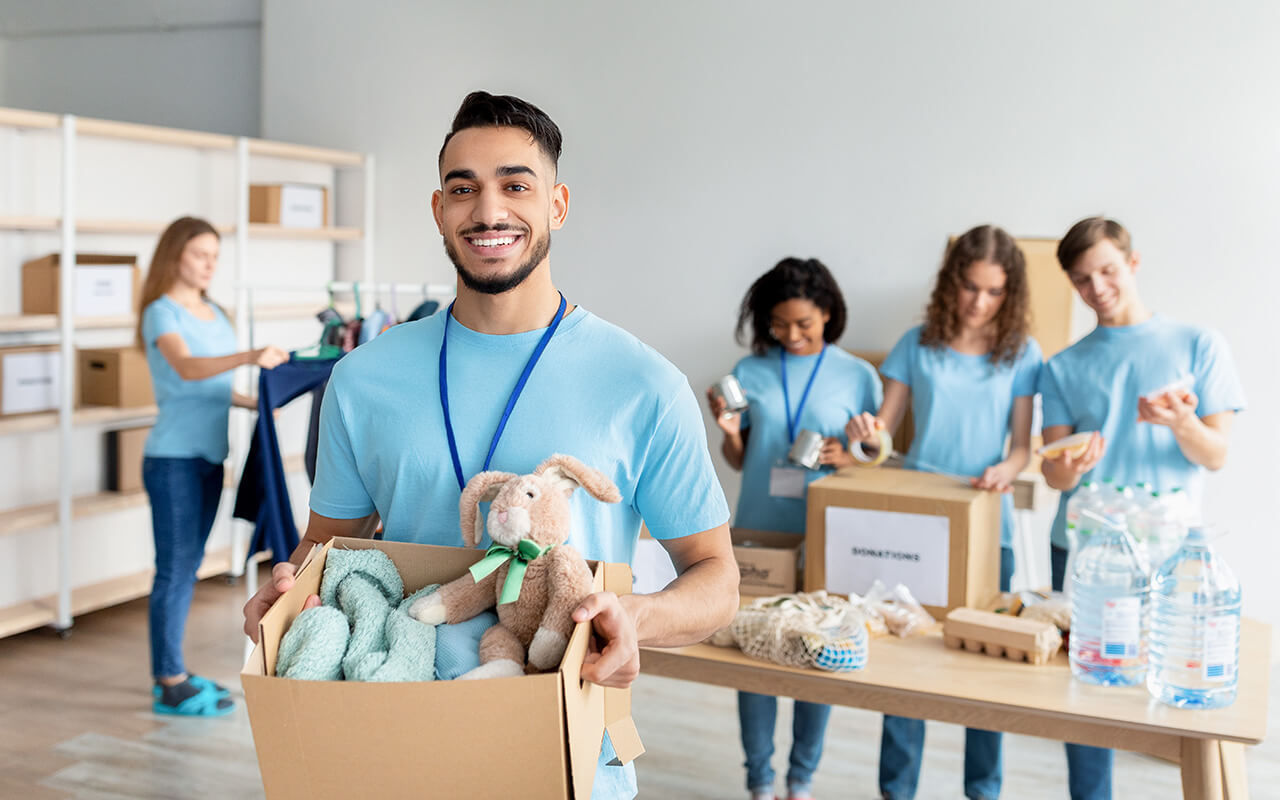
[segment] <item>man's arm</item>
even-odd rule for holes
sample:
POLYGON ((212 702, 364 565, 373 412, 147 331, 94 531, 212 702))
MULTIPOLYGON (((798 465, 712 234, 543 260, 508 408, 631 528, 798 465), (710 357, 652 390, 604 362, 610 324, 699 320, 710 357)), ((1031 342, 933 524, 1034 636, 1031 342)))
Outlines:
MULTIPOLYGON (((244 632, 257 643, 259 621, 281 595, 293 587, 296 571, 316 544, 323 545, 336 536, 356 538, 370 538, 378 523, 378 515, 374 513, 366 517, 353 519, 336 519, 324 517, 311 510, 305 535, 287 562, 278 563, 273 567, 271 581, 264 585, 244 606, 244 632)), ((305 609, 320 605, 319 597, 314 595, 305 603, 305 609)))
POLYGON ((1138 400, 1139 422, 1169 426, 1183 455, 1190 461, 1211 470, 1218 470, 1225 465, 1230 433, 1234 417, 1234 411, 1225 411, 1209 415, 1203 418, 1196 416, 1195 411, 1199 401, 1196 395, 1189 392, 1179 396, 1171 392, 1159 397, 1155 403, 1144 397, 1138 400))
POLYGON ((699 642, 731 622, 739 605, 738 585, 740 579, 727 523, 713 529, 680 538, 659 540, 672 558, 679 576, 661 592, 645 595, 625 595, 621 598, 609 592, 590 595, 572 615, 575 622, 592 620, 596 634, 607 642, 602 652, 589 654, 582 670, 582 678, 604 686, 627 687, 639 673, 639 646, 675 647, 699 642))

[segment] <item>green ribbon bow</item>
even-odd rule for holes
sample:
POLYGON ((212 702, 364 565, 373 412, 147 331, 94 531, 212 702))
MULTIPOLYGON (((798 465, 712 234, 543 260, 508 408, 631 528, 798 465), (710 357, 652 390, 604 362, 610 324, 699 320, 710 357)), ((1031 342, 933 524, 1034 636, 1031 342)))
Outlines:
POLYGON ((516 550, 495 543, 488 548, 485 557, 468 569, 477 583, 499 568, 502 564, 510 562, 510 567, 500 597, 499 604, 503 605, 516 601, 520 593, 528 563, 538 558, 552 549, 554 545, 542 546, 530 539, 522 539, 518 544, 516 550))

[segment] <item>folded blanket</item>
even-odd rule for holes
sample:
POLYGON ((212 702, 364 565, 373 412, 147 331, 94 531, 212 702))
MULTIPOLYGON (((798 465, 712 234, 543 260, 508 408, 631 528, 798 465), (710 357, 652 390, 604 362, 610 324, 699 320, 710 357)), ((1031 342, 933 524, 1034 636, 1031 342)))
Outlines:
POLYGON ((479 642, 486 630, 499 622, 496 615, 493 611, 485 611, 469 620, 453 624, 443 624, 436 626, 435 661, 436 677, 441 680, 451 680, 462 674, 480 666, 479 651, 479 642))
POLYGON ((282 677, 319 680, 402 681, 427 681, 435 678, 436 628, 423 625, 407 615, 413 601, 439 587, 430 585, 405 600, 403 582, 392 560, 379 550, 329 550, 320 587, 321 606, 301 613, 283 639, 275 673, 282 677))

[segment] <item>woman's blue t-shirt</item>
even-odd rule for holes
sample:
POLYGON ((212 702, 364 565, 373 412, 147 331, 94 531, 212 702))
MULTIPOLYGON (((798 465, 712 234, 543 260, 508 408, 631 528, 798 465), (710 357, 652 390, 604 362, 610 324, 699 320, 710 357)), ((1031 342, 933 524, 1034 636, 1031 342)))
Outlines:
MULTIPOLYGON (((946 471, 975 477, 1004 458, 1015 397, 1035 396, 1042 361, 1041 348, 1031 337, 1013 363, 992 364, 988 355, 966 355, 947 347, 927 347, 920 344, 921 325, 903 335, 880 368, 884 377, 905 384, 910 390, 916 431, 904 463, 907 468, 946 471)), ((1012 496, 1005 494, 1002 500, 1001 545, 1012 547, 1012 496)))
MULTIPOLYGON (((742 484, 734 525, 757 530, 804 533, 807 502, 802 498, 770 496, 771 468, 785 461, 792 443, 787 422, 787 413, 794 415, 819 356, 786 356, 787 393, 792 407, 785 408, 780 351, 776 346, 763 356, 751 355, 739 361, 732 372, 744 389, 749 405, 742 418, 743 430, 749 430, 744 458, 742 484)), ((829 346, 794 430, 806 429, 847 442, 843 427, 853 415, 877 410, 882 400, 882 384, 874 368, 867 362, 835 346, 829 346)), ((826 468, 805 472, 806 485, 832 471, 826 468)))
POLYGON ((180 377, 157 347, 156 340, 166 333, 178 333, 194 357, 214 357, 230 355, 238 350, 234 329, 221 310, 211 304, 215 319, 203 321, 166 295, 147 305, 143 313, 142 331, 146 355, 159 411, 155 425, 147 440, 144 450, 146 456, 182 458, 199 457, 216 464, 222 463, 228 456, 228 422, 233 383, 232 371, 228 371, 204 380, 188 381, 180 377))

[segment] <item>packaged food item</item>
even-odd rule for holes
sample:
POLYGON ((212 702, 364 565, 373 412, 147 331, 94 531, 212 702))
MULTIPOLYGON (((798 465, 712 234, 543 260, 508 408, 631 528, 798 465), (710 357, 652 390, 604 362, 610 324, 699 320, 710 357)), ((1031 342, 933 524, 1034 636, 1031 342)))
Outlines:
POLYGON ((1179 397, 1191 391, 1196 383, 1193 375, 1188 374, 1157 389, 1144 395, 1144 399, 1151 403, 1165 407, 1170 406, 1165 396, 1170 394, 1179 397))
POLYGON ((919 604, 906 586, 898 583, 891 591, 880 581, 876 580, 862 600, 863 606, 869 616, 879 616, 890 633, 904 638, 919 632, 923 632, 936 624, 936 620, 919 604))
POLYGON ((1057 458, 1064 453, 1068 453, 1074 457, 1078 457, 1085 452, 1095 431, 1084 431, 1075 433, 1044 445, 1037 450, 1037 454, 1048 459, 1057 458))

